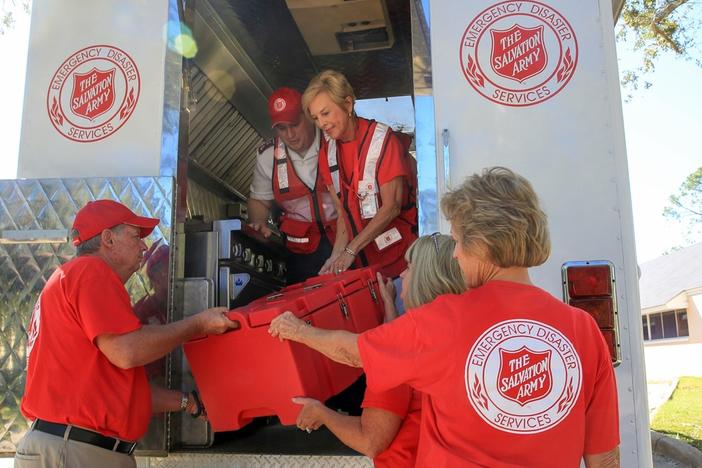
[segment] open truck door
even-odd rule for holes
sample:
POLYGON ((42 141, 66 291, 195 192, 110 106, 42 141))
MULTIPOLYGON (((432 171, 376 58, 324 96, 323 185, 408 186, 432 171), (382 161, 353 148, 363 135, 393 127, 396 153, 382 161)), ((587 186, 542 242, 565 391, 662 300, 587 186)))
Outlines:
MULTIPOLYGON (((561 298, 569 283, 560 271, 567 262, 601 260, 612 266, 610 282, 615 350, 622 361, 616 368, 619 391, 623 466, 650 466, 651 461, 632 221, 611 14, 620 10, 622 2, 553 0, 548 2, 476 1, 466 2, 389 0, 252 2, 243 0, 185 0, 80 2, 34 1, 18 180, 0 181, 0 254, 7 260, 1 271, 5 292, 2 329, 7 342, 1 372, 14 398, 5 406, 2 450, 9 454, 28 427, 19 412, 24 370, 24 330, 39 291, 57 265, 73 256, 68 230, 77 209, 94 198, 112 198, 126 203, 141 214, 162 219, 148 243, 169 245, 167 287, 159 298, 166 320, 173 320, 218 302, 234 301, 244 287, 253 296, 279 286, 275 281, 234 271, 233 251, 249 249, 249 257, 262 265, 279 265, 270 250, 260 250, 240 233, 241 204, 246 200, 257 148, 270 136, 265 99, 279 85, 303 90, 312 76, 329 67, 347 75, 359 99, 409 95, 414 101, 420 232, 448 231, 437 207, 441 195, 468 175, 486 166, 505 165, 530 178, 548 212, 554 248, 550 261, 533 272, 536 283, 561 298), (204 251, 204 263, 192 263, 204 251)), ((368 461, 345 448, 327 431, 308 435, 267 418, 239 431, 215 436, 206 424, 176 414, 156 417, 137 454, 168 457, 168 466, 191 466, 224 456, 230 464, 304 466, 366 466, 368 461)), ((156 379, 188 390, 193 382, 178 350, 156 379)), ((157 293, 146 271, 141 271, 126 285, 134 303, 157 293)))

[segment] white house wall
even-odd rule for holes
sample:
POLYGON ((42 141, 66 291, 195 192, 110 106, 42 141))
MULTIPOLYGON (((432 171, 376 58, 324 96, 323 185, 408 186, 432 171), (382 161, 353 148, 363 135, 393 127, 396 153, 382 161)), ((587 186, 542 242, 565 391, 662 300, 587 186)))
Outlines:
POLYGON ((702 290, 698 294, 688 296, 688 305, 687 309, 688 325, 690 336, 686 338, 678 338, 667 340, 661 340, 647 341, 644 348, 647 378, 648 382, 667 381, 683 376, 702 376, 702 361, 697 357, 702 356, 702 290))

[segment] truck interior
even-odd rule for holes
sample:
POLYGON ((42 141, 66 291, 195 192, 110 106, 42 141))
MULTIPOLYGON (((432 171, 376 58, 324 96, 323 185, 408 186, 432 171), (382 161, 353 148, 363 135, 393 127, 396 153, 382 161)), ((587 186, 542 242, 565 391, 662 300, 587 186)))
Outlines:
POLYGON ((253 2, 230 0, 197 1, 193 10, 185 15, 192 20, 192 36, 197 50, 190 64, 191 93, 188 162, 192 173, 200 173, 218 181, 240 199, 247 197, 257 149, 264 140, 272 136, 267 111, 267 98, 274 89, 285 86, 304 91, 309 80, 322 70, 333 69, 341 72, 349 79, 358 100, 413 95, 410 2, 399 0, 367 0, 350 2, 336 1, 314 2, 300 0, 253 2), (321 23, 331 27, 318 28, 321 23))
MULTIPOLYGON (((205 265, 208 253, 215 249, 198 232, 233 229, 226 220, 241 215, 247 198, 258 149, 272 134, 267 113, 267 99, 274 89, 285 85, 303 91, 311 78, 324 69, 339 70, 349 79, 358 100, 357 114, 382 121, 383 117, 366 113, 361 109, 368 100, 378 99, 381 104, 363 107, 372 111, 397 102, 398 97, 409 111, 402 116, 402 131, 412 133, 414 129, 413 33, 411 9, 422 8, 421 1, 391 0, 272 0, 255 2, 244 0, 198 0, 185 3, 180 35, 168 45, 184 57, 185 99, 180 125, 179 158, 187 160, 187 181, 178 180, 177 185, 187 184, 185 213, 185 275, 176 279, 173 319, 177 319, 201 307, 226 304, 188 303, 194 292, 218 280, 216 271, 207 282, 197 280, 218 267, 205 265), (184 285, 185 306, 179 308, 178 281, 184 285)), ((206 423, 183 416, 172 416, 170 423, 169 450, 227 453, 302 454, 339 455, 356 453, 340 443, 326 427, 309 434, 293 426, 281 426, 275 416, 258 418, 240 430, 213 434, 206 423)), ((327 402, 330 406, 350 414, 359 415, 365 383, 361 380, 341 395, 327 402)), ((194 384, 181 355, 177 354, 171 365, 171 379, 185 391, 194 384)), ((276 262, 270 245, 250 243, 244 245, 253 250, 252 263, 261 254, 261 265, 276 262)), ((250 299, 266 294, 280 286, 276 283, 267 284, 265 271, 250 299)), ((416 58, 415 68, 422 71, 422 86, 427 87, 428 66, 416 58)), ((160 438, 152 430, 140 446, 148 451, 150 436, 160 438)), ((233 274, 237 263, 230 259, 226 271, 233 274)), ((228 306, 242 305, 225 299, 228 306)), ((425 26, 418 31, 429 34, 425 26)), ((219 266, 225 264, 220 253, 219 266)), ((236 365, 232 363, 231 372, 236 372, 236 365)))

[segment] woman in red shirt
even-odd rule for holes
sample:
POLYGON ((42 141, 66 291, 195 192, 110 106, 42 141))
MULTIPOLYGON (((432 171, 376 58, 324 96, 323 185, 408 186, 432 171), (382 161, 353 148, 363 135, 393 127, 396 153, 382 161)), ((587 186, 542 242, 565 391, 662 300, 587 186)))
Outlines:
POLYGON ((384 276, 395 278, 406 268, 404 255, 408 247, 416 238, 417 213, 416 206, 416 178, 414 162, 408 152, 408 142, 384 124, 358 117, 354 111, 355 96, 352 88, 345 76, 333 70, 325 70, 312 79, 302 98, 303 108, 327 137, 327 144, 320 149, 319 168, 322 179, 330 188, 330 192, 337 194, 338 212, 346 215, 339 218, 339 230, 334 250, 338 255, 333 255, 319 273, 344 271, 354 264, 358 266, 376 265, 384 276))
POLYGON ((272 320, 269 332, 276 337, 298 341, 339 362, 364 368, 369 390, 380 392, 405 384, 422 393, 422 412, 416 467, 567 467, 578 468, 583 460, 588 468, 619 467, 619 417, 615 376, 608 347, 593 317, 584 311, 568 305, 531 283, 528 268, 545 263, 551 248, 546 215, 530 182, 505 167, 493 167, 468 177, 462 185, 442 198, 441 205, 457 244, 454 253, 466 281, 467 291, 461 295, 444 294, 430 303, 411 309, 395 320, 357 335, 344 330, 322 330, 308 326, 288 311, 272 320))
MULTIPOLYGON (((374 460, 375 467, 397 468, 414 466, 418 442, 421 411, 421 394, 404 383, 387 391, 377 392, 367 389, 362 403, 363 411, 361 416, 350 416, 341 414, 327 407, 321 402, 311 398, 301 397, 293 398, 294 402, 303 405, 297 419, 299 429, 311 431, 325 425, 345 444, 374 460)), ((407 268, 401 275, 403 286, 400 294, 404 302, 410 309, 430 302, 442 294, 458 294, 465 290, 464 280, 457 261, 451 257, 456 243, 448 236, 437 233, 421 237, 412 244, 406 254, 407 268)), ((384 303, 386 324, 398 315, 394 304, 395 290, 392 281, 383 282, 383 278, 378 274, 379 284, 384 284, 381 293, 384 303)))

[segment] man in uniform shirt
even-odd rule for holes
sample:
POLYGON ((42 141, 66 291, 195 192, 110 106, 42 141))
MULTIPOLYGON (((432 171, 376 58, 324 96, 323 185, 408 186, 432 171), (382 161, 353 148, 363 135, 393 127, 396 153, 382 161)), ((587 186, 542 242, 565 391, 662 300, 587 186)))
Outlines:
POLYGON ((142 325, 133 311, 125 284, 141 266, 146 248, 143 238, 150 234, 159 220, 138 216, 125 206, 112 200, 91 201, 77 213, 72 230, 73 243, 77 248, 76 257, 58 268, 50 277, 37 300, 28 329, 26 386, 21 405, 22 414, 32 422, 30 430, 18 444, 14 467, 136 467, 132 452, 137 441, 146 433, 152 413, 181 410, 197 415, 202 409, 195 395, 149 385, 144 365, 167 355, 173 348, 194 337, 221 333, 238 326, 225 315, 226 308, 214 308, 172 323, 161 325, 142 325))
POLYGON ((290 88, 279 88, 269 97, 268 110, 275 138, 259 148, 248 204, 249 221, 252 227, 267 237, 271 233, 266 225, 272 209, 276 205, 282 212, 279 228, 286 238, 286 245, 291 254, 287 264, 287 284, 297 283, 316 275, 332 255, 337 225, 337 216, 333 201, 326 185, 319 180, 318 161, 320 146, 325 144, 320 132, 302 111, 300 92, 290 88))

